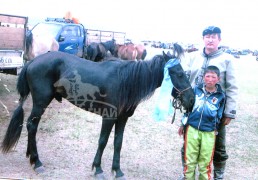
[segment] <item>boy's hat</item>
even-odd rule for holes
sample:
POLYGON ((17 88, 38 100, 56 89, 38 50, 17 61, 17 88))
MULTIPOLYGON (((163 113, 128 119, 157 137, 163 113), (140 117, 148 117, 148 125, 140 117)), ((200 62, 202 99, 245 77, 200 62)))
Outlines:
POLYGON ((210 26, 206 28, 203 30, 202 36, 203 35, 204 36, 208 34, 219 33, 221 33, 221 29, 218 27, 214 26, 210 26))

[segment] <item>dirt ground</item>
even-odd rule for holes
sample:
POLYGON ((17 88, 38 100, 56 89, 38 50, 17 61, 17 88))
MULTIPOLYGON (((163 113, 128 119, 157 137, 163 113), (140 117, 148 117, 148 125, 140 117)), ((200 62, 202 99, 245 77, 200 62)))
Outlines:
MULTIPOLYGON (((41 174, 36 174, 30 165, 29 161, 26 157, 27 139, 27 135, 26 126, 24 126, 19 142, 13 151, 7 154, 0 153, 0 179, 10 178, 27 179, 42 179, 46 180, 61 179, 94 179, 94 172, 91 167, 96 152, 101 123, 101 117, 82 110, 65 101, 59 103, 54 99, 42 117, 38 130, 37 137, 37 143, 39 156, 45 167, 45 172, 41 174)), ((157 90, 153 97, 139 105, 134 115, 129 120, 126 127, 121 155, 121 167, 127 179, 140 180, 161 179, 176 180, 182 172, 180 154, 180 149, 182 145, 182 138, 177 135, 177 131, 179 123, 180 112, 176 121, 172 126, 170 118, 163 122, 155 122, 152 117, 159 90, 157 90)), ((228 163, 228 167, 225 176, 225 180, 253 180, 258 179, 257 171, 258 163, 258 127, 257 123, 258 115, 258 101, 257 96, 258 86, 252 86, 249 84, 258 84, 256 78, 252 78, 242 86, 248 87, 240 93, 241 104, 239 107, 239 118, 227 127, 228 133, 227 138, 229 158, 228 163), (256 90, 256 94, 252 91, 256 90)), ((15 87, 17 78, 16 76, 0 74, 0 141, 2 141, 13 111, 17 107, 18 97, 15 87)), ((102 166, 108 179, 112 179, 111 167, 113 152, 113 133, 112 133, 102 159, 102 166)), ((252 68, 256 74, 258 63, 253 60, 249 60, 252 64, 249 66, 245 65, 242 58, 236 59, 239 63, 239 68, 252 68)), ((24 105, 25 111, 25 123, 31 109, 31 99, 29 98, 24 105)), ((241 75, 247 74, 249 69, 244 70, 246 71, 241 71, 241 75)), ((244 78, 239 79, 244 82, 244 78)))

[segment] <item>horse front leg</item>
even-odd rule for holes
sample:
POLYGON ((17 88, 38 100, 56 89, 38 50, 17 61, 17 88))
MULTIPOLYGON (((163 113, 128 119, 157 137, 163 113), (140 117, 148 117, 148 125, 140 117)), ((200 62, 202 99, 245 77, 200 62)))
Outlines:
POLYGON ((33 165, 34 163, 34 170, 38 173, 40 173, 44 171, 43 165, 39 159, 37 150, 36 139, 36 135, 39 122, 43 113, 44 113, 44 109, 39 107, 35 107, 35 105, 32 110, 31 114, 28 119, 27 124, 28 138, 28 142, 26 155, 29 159, 30 157, 30 164, 33 165))
POLYGON ((115 120, 105 119, 103 117, 102 122, 102 124, 101 131, 98 143, 98 148, 92 165, 92 169, 96 168, 95 174, 96 178, 98 176, 101 180, 101 176, 103 176, 103 171, 101 167, 101 159, 105 148, 108 141, 109 136, 113 126, 115 122, 115 120))
POLYGON ((112 169, 113 173, 115 170, 116 174, 116 178, 123 179, 125 179, 124 174, 121 170, 120 167, 120 155, 122 146, 123 138, 124 131, 126 123, 127 123, 128 117, 125 117, 118 119, 115 124, 115 130, 114 147, 114 151, 113 160, 112 169))

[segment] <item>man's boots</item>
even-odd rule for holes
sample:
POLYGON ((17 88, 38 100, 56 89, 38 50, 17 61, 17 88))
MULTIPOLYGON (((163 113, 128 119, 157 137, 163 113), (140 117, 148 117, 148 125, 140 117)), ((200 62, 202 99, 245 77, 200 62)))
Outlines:
POLYGON ((215 163, 215 162, 213 163, 214 167, 214 180, 223 180, 224 176, 225 166, 226 166, 226 162, 215 163))

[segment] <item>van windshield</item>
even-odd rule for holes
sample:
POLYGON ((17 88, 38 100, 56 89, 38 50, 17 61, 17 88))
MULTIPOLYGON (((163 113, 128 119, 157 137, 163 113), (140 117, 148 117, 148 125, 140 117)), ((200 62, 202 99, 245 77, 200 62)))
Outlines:
POLYGON ((55 38, 62 27, 63 26, 59 24, 45 23, 41 23, 37 24, 32 30, 32 33, 35 35, 50 35, 54 37, 55 38))

